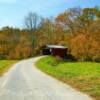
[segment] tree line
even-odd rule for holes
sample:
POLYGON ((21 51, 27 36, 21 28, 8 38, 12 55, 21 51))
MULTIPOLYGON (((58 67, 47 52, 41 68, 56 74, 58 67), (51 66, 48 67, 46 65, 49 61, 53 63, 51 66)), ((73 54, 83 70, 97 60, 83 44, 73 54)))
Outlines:
POLYGON ((0 59, 21 59, 35 56, 40 54, 41 53, 41 49, 44 45, 49 44, 54 44, 67 46, 69 49, 68 53, 73 55, 77 60, 82 61, 100 61, 100 9, 99 7, 87 8, 81 9, 83 8, 77 7, 76 8, 72 8, 68 9, 64 12, 60 13, 57 17, 53 18, 44 18, 39 15, 35 13, 30 13, 25 17, 24 24, 24 29, 20 29, 8 27, 5 27, 0 30, 0 59))

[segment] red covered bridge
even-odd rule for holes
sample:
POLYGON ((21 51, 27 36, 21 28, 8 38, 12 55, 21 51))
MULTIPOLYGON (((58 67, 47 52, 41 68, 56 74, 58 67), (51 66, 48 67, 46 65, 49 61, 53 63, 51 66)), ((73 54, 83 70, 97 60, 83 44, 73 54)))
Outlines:
POLYGON ((48 55, 59 56, 63 58, 66 57, 68 50, 68 48, 64 46, 58 45, 47 45, 43 47, 42 52, 44 55, 48 55))

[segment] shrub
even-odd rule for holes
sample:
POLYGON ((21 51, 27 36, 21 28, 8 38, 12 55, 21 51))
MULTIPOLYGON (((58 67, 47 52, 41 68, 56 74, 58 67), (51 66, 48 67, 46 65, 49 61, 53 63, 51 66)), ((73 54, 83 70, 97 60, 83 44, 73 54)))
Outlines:
POLYGON ((64 60, 59 56, 55 56, 51 63, 52 66, 56 66, 62 62, 64 60))
POLYGON ((99 42, 96 41, 92 36, 84 34, 81 34, 77 35, 78 36, 72 38, 70 42, 70 47, 72 55, 73 55, 80 61, 99 61, 100 59, 100 51, 99 44, 100 46, 99 42))

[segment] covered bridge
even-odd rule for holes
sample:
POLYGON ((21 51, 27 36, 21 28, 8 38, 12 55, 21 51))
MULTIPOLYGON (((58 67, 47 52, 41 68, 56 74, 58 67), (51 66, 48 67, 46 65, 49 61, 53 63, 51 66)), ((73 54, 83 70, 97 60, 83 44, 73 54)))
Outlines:
POLYGON ((58 45, 47 45, 43 47, 42 51, 43 55, 48 55, 59 56, 63 58, 66 57, 68 50, 68 48, 64 46, 58 45))

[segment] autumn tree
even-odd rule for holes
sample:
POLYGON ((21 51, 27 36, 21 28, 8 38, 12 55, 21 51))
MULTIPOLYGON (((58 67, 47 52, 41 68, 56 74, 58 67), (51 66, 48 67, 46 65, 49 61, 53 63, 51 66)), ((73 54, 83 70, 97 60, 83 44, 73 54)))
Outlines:
POLYGON ((25 28, 23 29, 18 29, 10 27, 5 27, 0 30, 0 59, 21 59, 30 57, 40 54, 41 48, 43 46, 47 44, 54 44, 67 46, 69 49, 69 53, 79 60, 83 61, 88 60, 95 61, 99 61, 100 59, 100 47, 99 49, 100 43, 100 9, 99 7, 89 8, 85 8, 83 9, 79 7, 75 7, 77 8, 71 8, 60 14, 55 18, 43 18, 38 15, 38 14, 30 12, 25 18, 24 22, 25 28))

